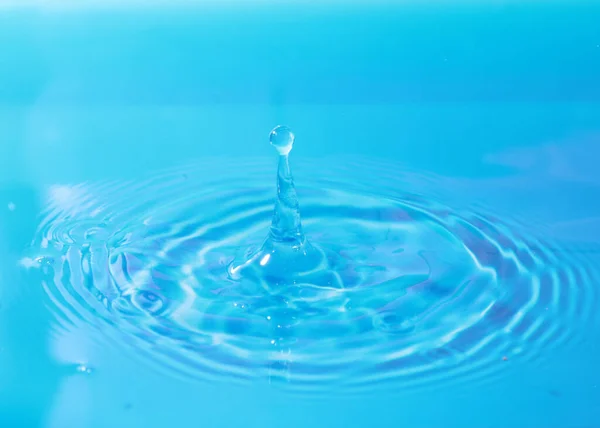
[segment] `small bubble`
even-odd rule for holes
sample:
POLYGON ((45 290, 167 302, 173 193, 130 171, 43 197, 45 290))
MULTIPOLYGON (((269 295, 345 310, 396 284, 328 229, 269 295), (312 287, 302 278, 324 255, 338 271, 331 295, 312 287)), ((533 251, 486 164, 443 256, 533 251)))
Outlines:
POLYGON ((51 257, 45 256, 42 256, 35 258, 35 260, 39 265, 44 266, 49 266, 54 264, 54 259, 51 257))
POLYGON ((76 371, 81 373, 90 374, 93 372, 93 369, 88 366, 84 364, 81 364, 76 367, 76 371))
POLYGON ((11 211, 15 211, 16 209, 16 205, 14 203, 10 202, 9 204, 8 202, 8 210, 11 211))

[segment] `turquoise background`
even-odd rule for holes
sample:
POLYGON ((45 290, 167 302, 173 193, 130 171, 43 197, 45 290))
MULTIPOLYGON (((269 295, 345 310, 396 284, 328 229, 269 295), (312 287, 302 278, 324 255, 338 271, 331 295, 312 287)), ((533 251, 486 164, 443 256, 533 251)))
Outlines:
POLYGON ((444 177, 458 194, 535 223, 553 238, 599 250, 600 244, 600 1, 544 2, 493 1, 480 4, 461 2, 320 2, 199 3, 190 5, 56 7, 50 6, 2 7, 0 1, 0 426, 5 427, 263 427, 600 427, 600 330, 597 322, 579 349, 557 350, 546 366, 508 364, 500 381, 484 386, 455 383, 399 396, 378 394, 357 398, 299 399, 263 386, 242 389, 185 382, 149 370, 115 347, 97 345, 98 341, 81 331, 59 339, 49 334, 50 317, 43 303, 43 290, 24 276, 19 261, 33 238, 49 186, 112 179, 124 180, 212 155, 269 157, 268 132, 275 124, 288 123, 298 135, 294 156, 312 158, 347 155, 384 159, 444 177), (75 356, 95 361, 89 373, 78 372, 75 356))

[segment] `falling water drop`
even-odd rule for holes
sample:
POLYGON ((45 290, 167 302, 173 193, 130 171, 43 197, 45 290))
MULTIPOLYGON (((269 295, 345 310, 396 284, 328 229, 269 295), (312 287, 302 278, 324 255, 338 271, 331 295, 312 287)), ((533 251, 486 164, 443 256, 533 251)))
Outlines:
POLYGON ((277 150, 280 155, 287 156, 291 150, 295 139, 295 136, 289 127, 280 125, 273 129, 270 134, 270 142, 277 150))

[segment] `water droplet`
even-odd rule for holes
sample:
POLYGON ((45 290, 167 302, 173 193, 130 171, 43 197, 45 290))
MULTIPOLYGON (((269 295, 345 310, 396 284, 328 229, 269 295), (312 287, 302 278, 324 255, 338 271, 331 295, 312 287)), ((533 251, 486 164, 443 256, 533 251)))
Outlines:
POLYGON ((84 364, 80 364, 76 367, 76 371, 82 373, 87 374, 91 374, 93 373, 93 369, 90 367, 84 364))
MULTIPOLYGON (((327 264, 327 259, 324 253, 310 244, 303 233, 298 199, 288 157, 295 138, 291 130, 285 126, 278 126, 270 133, 270 141, 280 154, 277 171, 277 197, 271 223, 270 233, 260 249, 247 256, 242 262, 235 261, 227 269, 230 278, 237 281, 243 277, 253 280, 260 279, 269 287, 276 287, 293 282, 298 275, 326 271, 322 268, 327 264)), ((323 279, 320 284, 327 284, 323 279)))
POLYGON ((289 127, 280 125, 273 129, 270 134, 270 142, 277 150, 280 155, 288 155, 292 148, 295 138, 294 134, 289 127))
POLYGON ((34 259, 40 266, 50 266, 54 264, 54 260, 52 257, 46 256, 40 256, 34 259))

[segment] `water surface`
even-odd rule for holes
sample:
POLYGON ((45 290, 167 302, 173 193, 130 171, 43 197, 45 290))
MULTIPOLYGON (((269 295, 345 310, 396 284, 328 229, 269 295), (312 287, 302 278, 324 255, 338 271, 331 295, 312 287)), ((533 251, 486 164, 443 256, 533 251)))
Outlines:
POLYGON ((0 379, 0 421, 7 426, 58 427, 153 426, 201 424, 208 426, 363 426, 372 425, 445 426, 594 426, 600 400, 597 371, 599 243, 598 102, 600 58, 597 5, 581 2, 574 6, 505 3, 492 5, 352 7, 161 10, 1 10, 0 127, 0 379), (254 290, 226 292, 226 265, 234 255, 260 244, 269 225, 274 196, 276 163, 267 133, 277 123, 291 124, 299 137, 291 159, 307 237, 352 262, 344 272, 344 293, 293 286, 265 297, 254 290))

